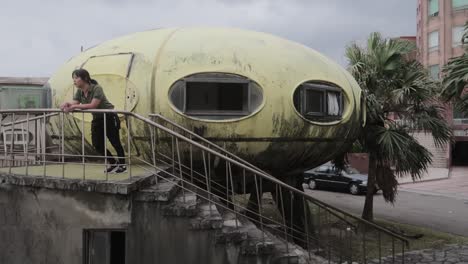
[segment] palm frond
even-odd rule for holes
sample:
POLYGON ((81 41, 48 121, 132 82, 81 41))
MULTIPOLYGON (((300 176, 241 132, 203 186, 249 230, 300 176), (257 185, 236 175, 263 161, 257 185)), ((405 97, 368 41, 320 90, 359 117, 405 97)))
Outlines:
MULTIPOLYGON (((384 197, 387 201, 394 202, 398 184, 396 177, 409 174, 414 178, 420 178, 431 162, 431 153, 417 142, 411 133, 412 129, 416 129, 433 134, 435 144, 440 147, 451 139, 451 131, 442 114, 444 109, 435 98, 440 92, 440 83, 433 81, 427 70, 418 62, 409 60, 409 54, 415 51, 414 43, 397 39, 384 39, 380 33, 371 33, 368 39, 366 47, 361 47, 354 43, 347 47, 346 52, 350 64, 348 69, 361 87, 366 93, 366 125, 362 130, 359 141, 363 148, 367 150, 377 165, 374 170, 377 182, 384 192, 384 197), (397 123, 388 117, 392 114, 408 120, 408 124, 397 123)), ((465 100, 468 106, 468 95, 465 100)))

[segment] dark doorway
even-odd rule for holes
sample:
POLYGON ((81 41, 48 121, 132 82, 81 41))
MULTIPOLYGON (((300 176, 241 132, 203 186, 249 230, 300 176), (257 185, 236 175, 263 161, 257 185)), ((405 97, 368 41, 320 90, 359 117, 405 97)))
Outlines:
POLYGON ((456 142, 452 149, 452 166, 468 166, 468 141, 458 141, 460 142, 456 142))
POLYGON ((113 264, 125 264, 125 251, 126 247, 125 238, 125 232, 119 231, 115 231, 111 232, 111 241, 110 252, 111 250, 110 259, 110 263, 113 264))
POLYGON ((84 230, 83 245, 84 252, 83 261, 84 264, 125 264, 126 252, 126 235, 125 231, 115 230, 84 230))

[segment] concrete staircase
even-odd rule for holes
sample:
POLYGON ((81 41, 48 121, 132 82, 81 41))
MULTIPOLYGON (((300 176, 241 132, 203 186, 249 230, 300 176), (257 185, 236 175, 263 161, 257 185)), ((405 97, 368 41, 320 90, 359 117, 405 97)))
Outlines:
POLYGON ((443 148, 439 148, 434 145, 434 141, 432 135, 432 134, 420 132, 416 132, 412 135, 417 139, 419 143, 428 149, 432 154, 432 162, 430 166, 430 167, 437 168, 447 168, 448 164, 447 156, 448 146, 448 145, 444 146, 443 148))
POLYGON ((221 207, 209 202, 203 197, 192 191, 185 190, 181 188, 179 180, 167 178, 155 185, 137 192, 134 197, 134 201, 149 203, 159 203, 164 216, 170 218, 189 218, 189 230, 195 230, 199 232, 211 232, 215 231, 215 244, 219 247, 224 247, 229 257, 229 263, 237 264, 242 263, 276 263, 281 264, 292 263, 328 263, 326 260, 316 256, 309 256, 308 252, 295 244, 285 242, 266 230, 261 230, 253 223, 244 217, 240 216, 236 217, 234 213, 221 207))

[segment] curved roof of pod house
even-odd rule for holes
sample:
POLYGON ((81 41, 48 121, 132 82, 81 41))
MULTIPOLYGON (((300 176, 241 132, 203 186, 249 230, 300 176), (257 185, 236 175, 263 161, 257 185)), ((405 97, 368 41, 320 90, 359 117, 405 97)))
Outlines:
MULTIPOLYGON (((349 73, 339 65, 318 52, 308 47, 270 34, 233 28, 197 27, 173 28, 159 29, 135 33, 104 42, 81 53, 71 59, 55 73, 50 82, 53 84, 63 78, 69 79, 72 70, 87 62, 91 56, 101 56, 106 54, 133 53, 139 56, 139 60, 151 67, 151 85, 154 90, 155 83, 165 94, 159 94, 159 98, 167 98, 167 91, 173 83, 181 78, 195 73, 208 72, 221 72, 232 73, 247 77, 257 82, 265 91, 271 105, 287 103, 279 100, 288 93, 287 97, 291 99, 295 88, 307 81, 324 81, 333 83, 342 88, 347 99, 351 106, 344 113, 341 121, 345 121, 359 104, 360 88, 349 73), (272 98, 269 89, 274 89, 276 93, 281 93, 278 98, 272 98)), ((107 70, 111 72, 125 71, 117 64, 109 64, 107 70)))

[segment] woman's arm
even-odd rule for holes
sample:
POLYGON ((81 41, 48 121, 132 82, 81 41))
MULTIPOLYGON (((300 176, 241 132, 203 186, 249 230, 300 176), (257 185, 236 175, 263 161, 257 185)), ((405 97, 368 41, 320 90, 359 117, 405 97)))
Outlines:
POLYGON ((60 105, 60 109, 62 110, 66 110, 65 109, 70 107, 70 106, 79 104, 79 101, 74 100, 70 102, 65 102, 60 105))
POLYGON ((88 109, 96 109, 100 103, 102 101, 99 99, 93 98, 91 102, 92 103, 86 104, 73 104, 68 107, 68 108, 70 111, 76 109, 83 109, 81 110, 88 109))

